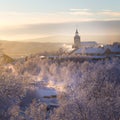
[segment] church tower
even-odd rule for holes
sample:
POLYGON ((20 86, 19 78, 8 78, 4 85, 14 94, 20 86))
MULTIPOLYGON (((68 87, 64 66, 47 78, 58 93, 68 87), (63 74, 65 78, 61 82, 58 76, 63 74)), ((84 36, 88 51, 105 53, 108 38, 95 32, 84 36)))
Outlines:
POLYGON ((77 28, 75 33, 74 40, 74 46, 72 47, 76 48, 80 48, 80 38, 77 28))

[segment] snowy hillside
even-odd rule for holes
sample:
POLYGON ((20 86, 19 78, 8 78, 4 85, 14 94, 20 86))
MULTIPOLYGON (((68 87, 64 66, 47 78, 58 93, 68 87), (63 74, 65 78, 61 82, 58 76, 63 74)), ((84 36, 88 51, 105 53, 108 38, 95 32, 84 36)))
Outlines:
POLYGON ((11 120, 9 119, 18 120, 61 120, 59 119, 66 120, 84 120, 82 119, 89 120, 118 120, 120 117, 120 113, 119 109, 120 103, 119 97, 120 91, 120 58, 116 58, 97 60, 93 60, 85 59, 81 63, 81 58, 76 57, 72 60, 69 55, 68 59, 64 60, 60 58, 54 59, 50 59, 46 58, 41 60, 39 53, 38 55, 30 56, 24 60, 18 60, 13 63, 2 66, 0 66, 0 119, 3 120, 11 120))

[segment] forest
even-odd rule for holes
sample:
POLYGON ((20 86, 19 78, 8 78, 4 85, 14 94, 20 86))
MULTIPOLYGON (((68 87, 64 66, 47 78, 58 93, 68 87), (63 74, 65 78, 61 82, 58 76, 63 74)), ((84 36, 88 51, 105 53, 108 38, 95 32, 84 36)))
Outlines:
POLYGON ((41 59, 39 54, 38 55, 30 56, 26 59, 21 59, 5 65, 0 65, 0 120, 120 120, 120 59, 116 58, 97 60, 89 61, 91 60, 84 60, 84 61, 72 59, 61 60, 60 58, 54 59, 41 59), (41 98, 37 99, 34 96, 35 92, 34 87, 30 85, 39 83, 38 85, 40 89, 46 87, 50 88, 51 87, 55 89, 57 93, 56 97, 58 106, 53 108, 54 109, 49 109, 47 103, 42 101, 41 98))

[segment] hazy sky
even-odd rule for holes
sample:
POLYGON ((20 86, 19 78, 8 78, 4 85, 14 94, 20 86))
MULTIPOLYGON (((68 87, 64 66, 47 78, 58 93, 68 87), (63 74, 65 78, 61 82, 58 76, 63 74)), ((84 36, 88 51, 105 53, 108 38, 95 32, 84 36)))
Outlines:
POLYGON ((69 35, 74 34, 74 33, 76 26, 80 31, 81 34, 99 34, 99 30, 101 35, 102 34, 115 34, 119 35, 120 33, 120 28, 119 30, 120 22, 120 0, 0 0, 0 39, 6 39, 11 40, 34 38, 47 36, 62 35, 69 35), (109 24, 106 22, 107 25, 100 23, 103 21, 113 21, 109 24), (97 25, 97 23, 92 26, 93 22, 91 21, 99 21, 97 25), (114 30, 111 31, 109 30, 110 28, 114 30), (86 26, 84 30, 83 31, 84 26, 82 25, 86 26), (113 22, 114 24, 111 23, 113 22))

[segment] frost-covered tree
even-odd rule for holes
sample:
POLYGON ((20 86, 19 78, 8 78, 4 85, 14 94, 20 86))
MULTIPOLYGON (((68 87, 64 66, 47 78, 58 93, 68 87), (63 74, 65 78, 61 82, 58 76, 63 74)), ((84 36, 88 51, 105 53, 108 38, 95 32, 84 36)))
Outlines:
POLYGON ((47 105, 36 101, 37 100, 33 100, 33 101, 30 105, 25 112, 25 119, 28 120, 45 120, 47 116, 47 105))
POLYGON ((36 87, 31 87, 31 83, 34 83, 34 86, 37 84, 39 88, 49 87, 53 87, 57 92, 57 98, 59 107, 55 108, 54 111, 49 114, 49 119, 54 120, 113 120, 120 120, 120 59, 116 58, 103 60, 94 60, 80 58, 80 56, 68 56, 64 58, 63 56, 56 59, 41 59, 39 55, 33 55, 35 56, 28 57, 27 60, 18 60, 10 65, 0 66, 0 119, 4 120, 46 120, 48 116, 47 115, 48 111, 47 110, 47 105, 43 103, 35 101, 35 100, 31 103, 30 101, 34 99, 35 95, 35 88, 36 87), (25 102, 23 99, 24 97, 28 97, 25 102), (30 103, 23 107, 28 101, 30 103), (21 108, 21 103, 22 105, 23 108, 21 108), (39 86, 37 83, 39 82, 39 86))

